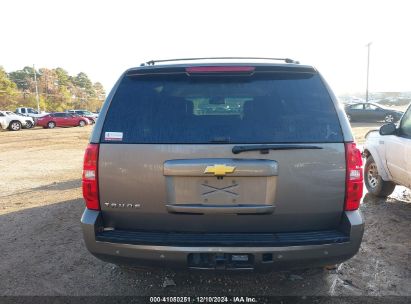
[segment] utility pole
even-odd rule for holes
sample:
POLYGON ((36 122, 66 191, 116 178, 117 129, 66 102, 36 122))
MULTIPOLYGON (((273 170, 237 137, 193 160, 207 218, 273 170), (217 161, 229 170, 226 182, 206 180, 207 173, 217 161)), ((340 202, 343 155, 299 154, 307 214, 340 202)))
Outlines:
POLYGON ((372 42, 370 42, 365 46, 368 48, 367 65, 367 73, 366 90, 366 102, 368 102, 369 98, 369 71, 370 55, 370 49, 372 42))
POLYGON ((39 97, 38 90, 37 80, 36 76, 36 72, 34 64, 33 65, 34 78, 35 84, 36 95, 37 107, 37 112, 40 113, 39 97))

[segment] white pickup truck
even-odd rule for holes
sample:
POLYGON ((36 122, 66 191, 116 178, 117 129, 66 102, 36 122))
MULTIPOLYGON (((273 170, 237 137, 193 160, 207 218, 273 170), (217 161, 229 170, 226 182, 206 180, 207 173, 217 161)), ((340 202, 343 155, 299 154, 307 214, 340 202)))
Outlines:
POLYGON ((371 131, 366 135, 366 139, 364 147, 364 155, 366 159, 364 170, 364 176, 365 184, 369 192, 377 196, 385 197, 391 194, 394 190, 396 185, 400 185, 411 188, 411 104, 399 122, 398 126, 393 123, 383 125, 379 130, 371 131))
POLYGON ((37 118, 42 117, 48 114, 49 113, 40 113, 32 108, 22 107, 20 107, 16 109, 15 113, 20 114, 31 117, 37 118))

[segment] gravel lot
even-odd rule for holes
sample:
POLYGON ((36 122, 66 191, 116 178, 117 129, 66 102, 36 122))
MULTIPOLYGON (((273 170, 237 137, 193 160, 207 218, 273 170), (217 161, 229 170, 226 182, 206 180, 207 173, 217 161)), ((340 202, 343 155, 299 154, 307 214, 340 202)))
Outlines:
MULTIPOLYGON (((80 179, 83 153, 92 127, 47 130, 38 128, 17 132, 0 131, 0 249, 1 253, 0 268, 0 295, 181 295, 283 295, 411 295, 411 258, 410 254, 411 216, 411 195, 409 190, 401 187, 387 200, 375 199, 366 194, 361 208, 366 219, 366 232, 360 252, 352 259, 331 270, 307 270, 258 274, 254 273, 229 273, 159 270, 148 272, 121 268, 98 260, 88 253, 83 243, 79 222, 84 206, 81 198, 80 179)), ((366 132, 375 125, 353 125, 357 140, 361 143, 366 132)))

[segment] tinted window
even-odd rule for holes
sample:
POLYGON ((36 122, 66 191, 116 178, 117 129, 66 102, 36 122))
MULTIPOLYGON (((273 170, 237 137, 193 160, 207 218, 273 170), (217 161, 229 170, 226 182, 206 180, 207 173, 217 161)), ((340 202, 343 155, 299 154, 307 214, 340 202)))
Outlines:
POLYGON ((54 113, 53 116, 56 117, 65 117, 66 116, 65 113, 54 113))
POLYGON ((410 106, 403 116, 401 120, 400 129, 401 134, 403 135, 411 138, 411 106, 410 106))
POLYGON ((379 108, 377 106, 370 104, 365 104, 365 109, 368 110, 376 110, 379 108))
POLYGON ((258 74, 251 77, 217 77, 159 76, 147 78, 125 77, 120 84, 109 108, 104 125, 101 140, 105 142, 105 132, 123 132, 122 142, 131 143, 252 143, 301 142, 342 142, 343 138, 334 105, 319 76, 315 74, 299 73, 277 73, 275 74, 258 74))
POLYGON ((355 104, 357 105, 352 105, 350 108, 354 110, 362 110, 363 108, 363 104, 355 104))

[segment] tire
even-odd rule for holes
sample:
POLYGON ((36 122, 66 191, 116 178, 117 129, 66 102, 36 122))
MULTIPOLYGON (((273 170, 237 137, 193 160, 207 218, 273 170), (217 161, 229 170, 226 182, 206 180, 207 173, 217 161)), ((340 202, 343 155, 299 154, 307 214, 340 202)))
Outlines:
POLYGON ((387 114, 384 119, 385 122, 390 123, 395 121, 395 118, 393 114, 387 114))
POLYGON ((10 121, 9 130, 13 131, 17 131, 21 130, 22 126, 21 122, 17 121, 12 121, 11 123, 10 121))
POLYGON ((52 121, 51 121, 47 123, 47 128, 52 129, 56 127, 56 123, 52 121))
POLYGON ((26 126, 24 126, 28 129, 35 127, 34 126, 34 124, 30 121, 26 121, 26 126))
POLYGON ((87 124, 86 123, 84 120, 80 120, 79 123, 79 127, 83 127, 87 124))
POLYGON ((386 197, 390 195, 394 191, 396 184, 390 181, 384 181, 378 173, 378 169, 376 164, 372 156, 369 156, 366 161, 364 171, 364 178, 366 187, 368 192, 378 197, 386 197))

